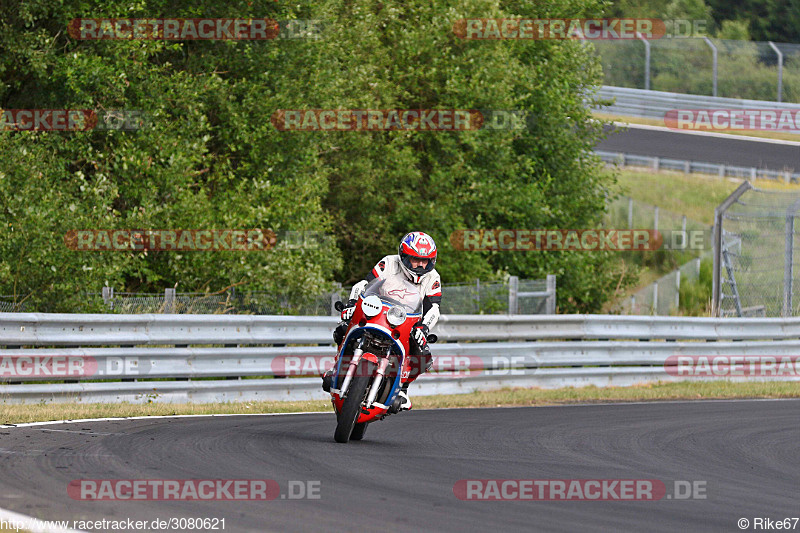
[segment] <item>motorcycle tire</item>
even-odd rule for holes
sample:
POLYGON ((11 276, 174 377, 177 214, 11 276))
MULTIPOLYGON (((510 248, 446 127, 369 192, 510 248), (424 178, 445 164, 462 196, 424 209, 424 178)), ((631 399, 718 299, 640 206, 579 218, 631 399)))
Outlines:
POLYGON ((354 428, 349 439, 354 440, 362 440, 367 429, 368 423, 357 423, 354 428))
MULTIPOLYGON (((334 436, 335 441, 341 443, 347 443, 350 439, 356 425, 356 422, 361 411, 362 404, 366 396, 368 386, 372 379, 372 375, 375 365, 369 361, 364 361, 359 364, 356 375, 352 380, 343 403, 342 409, 337 418, 337 425, 334 436)), ((364 431, 362 429, 361 434, 362 439, 364 431)))

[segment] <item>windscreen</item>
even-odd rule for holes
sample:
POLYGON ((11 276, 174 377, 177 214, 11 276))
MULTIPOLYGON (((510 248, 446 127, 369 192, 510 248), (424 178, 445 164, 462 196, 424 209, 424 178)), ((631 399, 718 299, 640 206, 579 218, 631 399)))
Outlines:
POLYGON ((416 286, 404 279, 382 279, 376 278, 365 287, 363 294, 364 297, 372 295, 377 295, 384 303, 403 306, 408 313, 421 313, 423 298, 416 286))

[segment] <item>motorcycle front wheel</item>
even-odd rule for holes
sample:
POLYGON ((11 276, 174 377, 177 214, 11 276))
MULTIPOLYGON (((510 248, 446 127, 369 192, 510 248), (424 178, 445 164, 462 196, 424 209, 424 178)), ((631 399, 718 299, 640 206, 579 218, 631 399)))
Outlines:
MULTIPOLYGON (((346 443, 350 440, 356 426, 356 422, 360 413, 363 402, 365 398, 375 365, 369 361, 361 361, 355 375, 351 382, 337 420, 337 425, 334 436, 335 441, 341 443, 346 443)), ((360 435, 356 435, 354 440, 360 440, 363 436, 365 428, 360 430, 360 435)))

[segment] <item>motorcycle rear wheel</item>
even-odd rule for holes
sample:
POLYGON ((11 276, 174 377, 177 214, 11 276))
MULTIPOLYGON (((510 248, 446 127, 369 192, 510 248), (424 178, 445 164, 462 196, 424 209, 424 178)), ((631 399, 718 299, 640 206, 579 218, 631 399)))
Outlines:
MULTIPOLYGON (((350 440, 356 426, 356 422, 360 413, 362 404, 366 396, 368 386, 372 378, 372 374, 375 365, 369 361, 362 361, 356 371, 356 376, 352 379, 340 412, 337 418, 337 426, 334 435, 335 442, 346 443, 350 440)), ((355 440, 360 440, 363 436, 365 429, 361 429, 360 437, 357 435, 355 440)))
POLYGON ((354 428, 349 439, 354 440, 362 440, 367 429, 368 423, 357 423, 354 428))

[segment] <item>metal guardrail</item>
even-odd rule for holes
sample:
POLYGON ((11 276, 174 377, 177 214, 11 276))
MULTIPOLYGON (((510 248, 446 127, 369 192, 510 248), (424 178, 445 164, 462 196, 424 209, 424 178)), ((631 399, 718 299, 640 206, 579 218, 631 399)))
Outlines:
MULTIPOLYGON (((232 315, 77 315, 0 313, 0 381, 0 397, 6 403, 51 401, 112 402, 218 402, 222 401, 326 399, 318 379, 293 376, 317 374, 329 366, 335 352, 329 337, 336 318, 232 315), (54 359, 81 369, 80 375, 11 375, 7 370, 26 357, 25 369, 44 368, 54 359)), ((734 319, 601 315, 444 315, 436 329, 442 343, 434 345, 435 371, 420 377, 415 394, 447 394, 510 387, 536 387, 628 385, 645 381, 678 379, 667 372, 665 364, 670 356, 685 355, 793 356, 800 353, 800 318, 776 319, 734 319)))
POLYGON ((688 173, 696 173, 712 175, 723 177, 733 177, 751 180, 760 179, 781 180, 787 183, 800 182, 800 173, 787 171, 780 171, 702 162, 638 155, 617 152, 599 151, 594 151, 604 162, 621 166, 642 167, 650 168, 655 171, 662 170, 673 170, 688 173))
POLYGON ((771 101, 753 100, 685 94, 610 86, 602 86, 598 94, 598 98, 606 100, 616 100, 611 106, 603 107, 602 112, 634 117, 663 119, 667 111, 677 109, 762 109, 800 111, 800 104, 782 103, 771 101))

